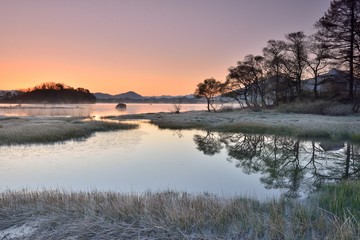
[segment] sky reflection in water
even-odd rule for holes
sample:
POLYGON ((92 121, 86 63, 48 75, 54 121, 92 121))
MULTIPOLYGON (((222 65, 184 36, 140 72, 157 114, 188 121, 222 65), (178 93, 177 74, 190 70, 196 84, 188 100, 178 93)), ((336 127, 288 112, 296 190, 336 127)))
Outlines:
POLYGON ((124 192, 143 192, 148 190, 155 191, 171 189, 196 193, 209 192, 224 195, 232 195, 237 194, 253 196, 260 198, 277 197, 281 193, 276 190, 264 190, 263 186, 259 181, 260 174, 247 175, 226 160, 226 152, 213 156, 208 156, 197 150, 193 140, 193 135, 202 131, 186 131, 176 132, 168 130, 159 130, 154 126, 143 122, 138 130, 98 133, 94 136, 82 142, 71 141, 60 144, 50 145, 40 145, 1 147, 0 156, 0 180, 2 189, 27 188, 31 189, 52 188, 61 188, 69 190, 112 190, 124 192))
MULTIPOLYGON (((168 189, 196 193, 209 192, 221 195, 245 195, 263 199, 282 195, 290 197, 300 197, 317 190, 323 183, 339 181, 345 179, 358 179, 360 175, 360 146, 351 144, 296 140, 290 137, 280 137, 233 133, 219 133, 190 130, 175 131, 167 130, 159 130, 156 126, 142 122, 139 129, 104 133, 97 133, 84 141, 72 141, 51 145, 7 146, 0 147, 0 180, 2 189, 12 189, 27 188, 31 189, 58 188, 69 190, 111 190, 125 192, 159 191, 168 189)), ((170 111, 171 104, 135 104, 129 106, 125 113, 132 113, 170 111)), ((89 106, 89 114, 99 116, 122 114, 116 111, 113 104, 97 104, 89 106)), ((184 105, 184 111, 204 108, 202 105, 184 105)))
MULTIPOLYGON (((98 117, 105 116, 129 114, 148 113, 165 112, 169 112, 174 111, 173 104, 127 104, 127 108, 124 110, 118 110, 114 107, 118 104, 114 103, 97 103, 95 104, 20 104, 22 105, 14 104, 0 104, 0 116, 70 116, 86 116, 84 117, 93 116, 98 117)), ((181 111, 204 110, 206 109, 206 104, 181 104, 181 111)))

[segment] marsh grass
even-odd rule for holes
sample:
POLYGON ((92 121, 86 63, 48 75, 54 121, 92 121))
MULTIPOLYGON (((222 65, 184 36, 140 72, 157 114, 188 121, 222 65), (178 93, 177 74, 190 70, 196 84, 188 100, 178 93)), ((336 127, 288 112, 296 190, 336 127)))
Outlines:
POLYGON ((84 139, 90 136, 95 132, 112 131, 118 130, 133 129, 137 127, 137 125, 133 124, 117 122, 97 121, 93 120, 84 121, 84 118, 75 117, 73 118, 21 118, 5 120, 1 122, 2 128, 0 128, 0 145, 26 144, 43 143, 41 144, 60 142, 73 139, 78 140, 84 139))
POLYGON ((360 224, 360 183, 353 181, 347 181, 334 185, 327 185, 323 187, 322 192, 319 196, 319 203, 321 207, 334 214, 342 219, 346 219, 348 217, 352 217, 355 219, 359 220, 358 224, 360 224))
POLYGON ((76 239, 336 239, 341 236, 345 239, 352 239, 360 237, 356 221, 339 218, 334 218, 334 214, 319 208, 314 203, 310 205, 298 203, 292 200, 273 200, 266 202, 259 202, 253 199, 238 197, 225 198, 209 194, 192 194, 168 191, 159 193, 125 194, 110 192, 68 192, 55 190, 33 191, 4 191, 0 196, 0 236, 9 229, 28 225, 32 227, 26 234, 26 239, 63 239, 69 237, 76 239))

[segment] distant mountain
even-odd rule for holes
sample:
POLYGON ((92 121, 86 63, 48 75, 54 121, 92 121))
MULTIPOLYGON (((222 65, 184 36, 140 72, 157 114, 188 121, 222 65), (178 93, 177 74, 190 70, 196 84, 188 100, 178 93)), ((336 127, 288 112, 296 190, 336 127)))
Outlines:
POLYGON ((128 91, 128 92, 116 95, 114 95, 115 98, 122 99, 127 99, 125 98, 132 99, 144 99, 144 97, 137 93, 132 91, 128 91))
POLYGON ((129 91, 129 92, 113 95, 98 92, 92 94, 96 97, 98 102, 117 102, 138 103, 173 103, 181 101, 181 102, 186 103, 197 103, 202 101, 200 100, 195 98, 193 94, 176 96, 167 95, 157 96, 143 96, 133 91, 129 91))
POLYGON ((98 99, 109 99, 114 98, 114 96, 109 94, 98 92, 97 93, 93 93, 94 96, 98 99))
POLYGON ((128 92, 115 95, 111 95, 106 93, 96 92, 98 93, 93 93, 93 94, 98 100, 103 99, 133 99, 135 100, 144 99, 144 97, 137 93, 133 91, 128 91, 128 92))
POLYGON ((167 95, 155 96, 149 97, 147 98, 163 99, 185 99, 183 98, 188 99, 195 99, 195 96, 193 94, 190 94, 186 95, 179 95, 175 96, 167 95))

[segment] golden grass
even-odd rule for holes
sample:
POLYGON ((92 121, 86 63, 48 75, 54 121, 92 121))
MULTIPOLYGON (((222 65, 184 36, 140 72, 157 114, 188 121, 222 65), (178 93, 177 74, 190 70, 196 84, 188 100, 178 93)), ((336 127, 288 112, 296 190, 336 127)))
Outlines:
POLYGON ((350 219, 335 218, 333 214, 318 207, 318 202, 303 204, 290 200, 273 200, 263 203, 250 199, 239 197, 226 198, 208 194, 192 194, 168 191, 159 193, 125 194, 110 192, 64 192, 56 190, 32 191, 4 191, 0 196, 0 233, 15 226, 22 226, 34 222, 32 229, 26 238, 33 239, 62 239, 70 236, 77 239, 242 239, 338 239, 339 235, 343 239, 354 239, 360 237, 358 222, 350 219))

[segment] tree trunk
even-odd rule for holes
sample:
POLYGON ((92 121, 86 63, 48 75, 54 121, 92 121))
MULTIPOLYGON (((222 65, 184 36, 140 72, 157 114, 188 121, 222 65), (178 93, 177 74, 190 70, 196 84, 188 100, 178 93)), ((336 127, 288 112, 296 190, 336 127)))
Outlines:
POLYGON ((353 95, 354 75, 354 51, 355 33, 355 20, 356 22, 355 15, 355 0, 353 0, 351 4, 351 27, 350 32, 351 30, 350 41, 350 51, 349 66, 350 70, 349 89, 349 96, 350 100, 353 100, 354 96, 353 95))
POLYGON ((208 112, 212 111, 210 109, 210 98, 207 98, 207 106, 208 112))
POLYGON ((314 89, 313 90, 315 99, 318 99, 319 96, 318 93, 317 89, 318 85, 317 87, 318 83, 317 85, 318 79, 317 73, 316 72, 314 79, 314 89))

